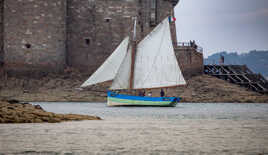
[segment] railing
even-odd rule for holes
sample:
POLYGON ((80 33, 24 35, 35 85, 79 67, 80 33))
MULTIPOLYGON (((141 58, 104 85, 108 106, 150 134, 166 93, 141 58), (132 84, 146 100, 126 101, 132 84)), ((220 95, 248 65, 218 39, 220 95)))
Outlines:
POLYGON ((176 43, 175 44, 176 48, 192 48, 196 50, 197 52, 202 53, 203 53, 203 48, 195 44, 195 42, 178 42, 176 43))
POLYGON ((191 46, 190 42, 177 42, 177 46, 186 47, 191 47, 191 46))
POLYGON ((203 53, 203 48, 199 46, 198 46, 196 50, 197 52, 202 53, 203 53))

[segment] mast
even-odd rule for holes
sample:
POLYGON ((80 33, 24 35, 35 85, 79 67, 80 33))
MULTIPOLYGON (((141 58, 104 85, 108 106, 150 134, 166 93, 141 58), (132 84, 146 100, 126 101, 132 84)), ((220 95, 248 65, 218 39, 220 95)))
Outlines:
POLYGON ((135 64, 136 50, 137 45, 136 44, 136 31, 137 17, 134 17, 134 27, 133 34, 133 38, 131 42, 132 46, 131 55, 131 69, 130 76, 129 85, 129 89, 133 89, 134 73, 135 64))

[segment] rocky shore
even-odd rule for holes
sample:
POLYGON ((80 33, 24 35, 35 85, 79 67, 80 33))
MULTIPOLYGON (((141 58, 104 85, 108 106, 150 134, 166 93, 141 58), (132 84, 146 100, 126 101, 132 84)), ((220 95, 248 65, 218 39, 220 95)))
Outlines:
MULTIPOLYGON (((0 100, 14 99, 25 102, 95 102, 106 102, 106 92, 109 87, 109 83, 93 86, 83 90, 78 87, 89 77, 87 75, 83 75, 78 72, 73 71, 60 75, 48 75, 44 77, 36 79, 27 77, 19 77, 0 78, 0 100)), ((187 86, 165 89, 166 94, 169 96, 181 96, 183 102, 200 103, 268 103, 268 94, 262 94, 251 91, 237 85, 206 75, 198 75, 187 80, 187 86)), ((152 90, 153 96, 159 96, 160 90, 154 89, 152 90)))
POLYGON ((235 84, 232 84, 223 80, 211 76, 205 75, 193 77, 192 78, 188 80, 188 83, 186 87, 181 89, 176 89, 174 90, 174 94, 180 94, 182 97, 184 102, 201 103, 268 103, 268 94, 262 94, 249 90, 248 89, 235 84))
POLYGON ((71 114, 56 114, 51 112, 47 112, 43 110, 41 106, 37 105, 33 105, 28 103, 20 103, 16 100, 12 100, 8 102, 6 101, 0 101, 0 123, 45 123, 43 122, 52 123, 56 123, 66 121, 71 121, 92 120, 101 120, 101 118, 94 116, 81 115, 71 114))

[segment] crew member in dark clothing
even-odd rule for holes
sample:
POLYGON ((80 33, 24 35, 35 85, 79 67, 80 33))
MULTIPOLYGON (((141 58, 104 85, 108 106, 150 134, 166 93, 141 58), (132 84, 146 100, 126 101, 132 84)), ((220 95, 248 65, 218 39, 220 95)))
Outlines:
POLYGON ((190 39, 190 46, 193 47, 193 43, 190 39))
POLYGON ((143 96, 143 92, 141 91, 139 91, 139 96, 143 96))
POLYGON ((140 96, 144 97, 145 95, 145 90, 139 92, 139 96, 140 96))
POLYGON ((165 96, 165 91, 164 93, 163 89, 161 89, 160 96, 163 97, 165 96))

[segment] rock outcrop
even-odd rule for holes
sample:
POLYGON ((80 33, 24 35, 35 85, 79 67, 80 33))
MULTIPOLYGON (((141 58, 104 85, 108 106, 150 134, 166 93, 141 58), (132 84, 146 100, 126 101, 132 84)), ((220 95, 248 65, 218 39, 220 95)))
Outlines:
POLYGON ((56 123, 66 121, 71 121, 92 120, 101 120, 101 118, 94 116, 81 115, 73 114, 57 114, 43 110, 41 106, 37 105, 33 105, 28 103, 20 103, 15 100, 13 100, 8 102, 6 101, 0 101, 0 123, 41 123, 45 122, 50 123, 56 123))

